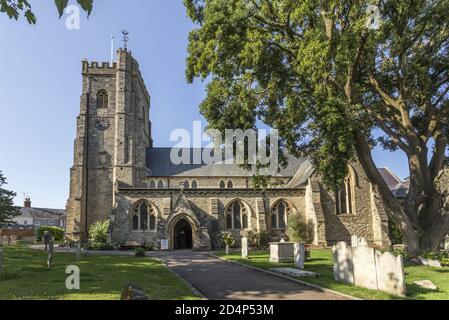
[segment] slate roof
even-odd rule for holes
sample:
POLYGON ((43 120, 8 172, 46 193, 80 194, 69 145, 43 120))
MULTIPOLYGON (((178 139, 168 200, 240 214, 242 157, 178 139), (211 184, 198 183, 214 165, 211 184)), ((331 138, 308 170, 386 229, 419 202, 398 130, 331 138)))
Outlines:
POLYGON ((21 213, 21 217, 30 217, 34 219, 57 219, 64 218, 66 215, 66 210, 60 209, 38 208, 29 208, 23 207, 21 208, 20 209, 21 213))
MULTIPOLYGON (((189 148, 177 149, 178 152, 190 152, 190 164, 175 164, 169 159, 173 148, 151 148, 147 150, 147 167, 149 170, 149 176, 160 177, 247 177, 253 176, 252 170, 246 170, 235 164, 227 164, 221 163, 209 164, 205 164, 203 160, 201 164, 193 164, 193 156, 194 152, 199 152, 208 151, 213 155, 212 149, 197 149, 189 148)), ((281 168, 277 176, 284 177, 293 177, 297 174, 298 170, 304 163, 308 162, 308 158, 297 158, 288 154, 288 164, 286 168, 281 168)))
POLYGON ((394 196, 398 198, 405 198, 409 190, 409 182, 407 181, 403 181, 389 169, 387 168, 379 168, 378 170, 390 189, 394 196))

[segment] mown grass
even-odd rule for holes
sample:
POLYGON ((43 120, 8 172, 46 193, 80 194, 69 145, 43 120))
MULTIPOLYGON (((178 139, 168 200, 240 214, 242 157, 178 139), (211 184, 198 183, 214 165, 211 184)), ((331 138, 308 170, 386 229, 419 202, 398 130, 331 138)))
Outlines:
POLYGON ((150 300, 176 300, 181 299, 185 300, 198 299, 191 291, 185 283, 167 269, 163 263, 151 258, 137 258, 130 256, 82 256, 81 260, 77 262, 74 254, 66 253, 55 253, 54 262, 54 267, 50 268, 46 266, 46 253, 32 250, 22 247, 6 247, 4 251, 3 271, 0 275, 0 300, 30 299, 47 300, 116 300, 120 299, 121 292, 124 286, 131 283, 141 285, 150 300), (80 290, 69 291, 66 287, 66 268, 70 265, 77 265, 80 269, 80 280, 81 286, 80 290))
MULTIPOLYGON (((316 278, 311 277, 301 278, 301 280, 330 289, 364 299, 376 300, 397 299, 404 299, 399 297, 382 292, 344 284, 336 282, 333 277, 333 259, 331 250, 327 249, 321 250, 312 250, 310 260, 306 262, 305 270, 310 271, 317 272, 321 275, 316 278)), ((407 299, 430 300, 449 300, 449 268, 435 268, 420 266, 406 266, 407 299), (423 289, 413 283, 418 280, 431 280, 439 289, 435 291, 423 289)), ((284 267, 294 267, 293 263, 271 263, 269 260, 269 253, 266 251, 251 251, 249 260, 241 259, 240 252, 231 252, 229 256, 222 252, 215 252, 215 254, 229 260, 235 261, 264 269, 284 267)))

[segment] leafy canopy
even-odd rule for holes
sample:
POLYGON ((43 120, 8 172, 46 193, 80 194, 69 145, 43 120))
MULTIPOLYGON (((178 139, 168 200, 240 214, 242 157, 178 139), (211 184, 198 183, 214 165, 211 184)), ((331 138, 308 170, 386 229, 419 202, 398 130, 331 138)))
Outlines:
POLYGON ((434 160, 439 160, 447 148, 448 128, 448 75, 449 1, 426 1, 392 0, 388 1, 310 0, 184 0, 188 15, 199 26, 190 33, 186 76, 190 83, 197 77, 208 81, 207 96, 199 107, 212 129, 253 128, 259 119, 280 131, 283 146, 295 155, 306 154, 311 156, 317 171, 323 175, 325 183, 335 189, 339 187, 347 174, 348 163, 354 158, 354 146, 361 139, 372 146, 377 143, 388 149, 401 149, 408 154, 420 154, 428 144, 434 142, 438 149, 434 160), (367 28, 369 17, 368 5, 379 4, 381 22, 379 30, 367 28), (374 128, 380 128, 385 133, 379 138, 372 135, 374 128))
MULTIPOLYGON (((0 12, 7 14, 10 19, 18 20, 22 14, 27 20, 29 24, 35 24, 37 20, 35 15, 32 10, 31 3, 27 0, 0 0, 0 12)), ((78 0, 76 1, 80 6, 80 7, 90 15, 92 11, 93 7, 93 0, 78 0)), ((69 0, 54 0, 57 9, 60 17, 64 14, 64 9, 69 5, 69 0)))

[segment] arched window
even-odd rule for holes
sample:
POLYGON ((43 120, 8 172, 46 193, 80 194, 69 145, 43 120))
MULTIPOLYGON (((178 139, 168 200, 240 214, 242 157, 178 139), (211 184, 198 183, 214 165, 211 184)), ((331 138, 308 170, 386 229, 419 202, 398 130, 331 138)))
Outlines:
POLYGON ((191 189, 197 189, 198 187, 198 185, 197 181, 194 180, 192 183, 191 187, 193 188, 191 189))
POLYGON ((246 207, 240 200, 236 200, 228 206, 226 214, 226 225, 227 229, 248 229, 249 221, 248 209, 246 207))
POLYGON ((150 183, 149 187, 151 188, 149 189, 155 189, 156 188, 156 184, 154 180, 151 180, 150 183))
POLYGON ((143 230, 147 230, 148 228, 148 207, 144 202, 140 207, 140 229, 143 230))
POLYGON ((274 229, 286 229, 287 227, 288 216, 291 212, 292 214, 292 209, 290 205, 286 202, 282 200, 281 200, 274 205, 271 211, 271 215, 270 219, 271 223, 271 228, 274 229))
POLYGON ((222 181, 220 181, 220 189, 225 189, 225 183, 222 179, 222 181))
POLYGON ((108 108, 108 95, 106 90, 100 90, 97 94, 97 108, 108 108))
POLYGON ((159 180, 158 185, 158 189, 163 189, 164 188, 164 184, 162 180, 159 180))
POLYGON ((189 181, 185 180, 184 183, 184 189, 189 189, 190 187, 189 181))
POLYGON ((352 190, 353 182, 353 176, 351 172, 347 178, 346 178, 339 191, 335 193, 335 197, 336 211, 337 215, 344 214, 353 214, 354 210, 353 209, 353 188, 352 190))
POLYGON ((227 188, 229 189, 233 189, 233 183, 230 179, 227 184, 227 188))
POLYGON ((132 225, 132 229, 136 231, 140 230, 141 231, 149 231, 147 230, 155 231, 157 228, 157 218, 156 209, 145 202, 140 202, 133 208, 132 225))

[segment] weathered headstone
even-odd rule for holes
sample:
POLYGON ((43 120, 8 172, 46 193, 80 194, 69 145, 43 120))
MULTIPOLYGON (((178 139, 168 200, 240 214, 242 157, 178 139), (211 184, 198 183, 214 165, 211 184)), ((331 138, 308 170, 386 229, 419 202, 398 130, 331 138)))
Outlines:
POLYGON ((374 249, 366 246, 360 246, 352 249, 352 251, 354 274, 355 285, 364 287, 370 289, 377 290, 377 280, 375 258, 374 249))
POLYGON ((47 260, 47 264, 48 268, 51 268, 53 265, 54 246, 54 242, 52 238, 48 243, 48 247, 49 251, 47 260))
POLYGON ((305 259, 305 244, 303 243, 295 243, 294 248, 294 261, 295 267, 302 270, 304 269, 305 259))
POLYGON ((351 235, 351 247, 353 248, 358 247, 359 240, 357 236, 353 235, 352 237, 351 235))
POLYGON ((418 257, 419 262, 423 265, 426 266, 437 268, 442 268, 441 263, 437 260, 427 259, 420 257, 418 257))
POLYGON ((242 256, 243 259, 248 259, 248 241, 247 237, 243 237, 241 240, 242 256))
POLYGON ((418 281, 415 281, 414 284, 417 285, 422 288, 432 290, 438 290, 438 288, 432 281, 428 280, 422 280, 418 281))
POLYGON ((449 237, 446 237, 444 241, 444 250, 449 253, 449 237))
POLYGON ((376 251, 375 256, 376 261, 377 279, 377 284, 378 290, 384 291, 396 295, 401 296, 405 296, 406 292, 405 279, 404 269, 402 256, 396 256, 389 252, 381 253, 380 251, 376 251))
POLYGON ((282 242, 273 242, 275 243, 270 243, 270 262, 280 263, 289 262, 293 262, 294 260, 294 243, 282 242))
POLYGON ((229 246, 230 245, 226 244, 226 250, 225 248, 226 252, 226 255, 229 255, 229 246))
POLYGON ((354 274, 352 258, 352 252, 351 247, 348 246, 346 242, 338 242, 333 248, 334 265, 333 267, 334 279, 339 282, 342 282, 350 284, 354 284, 354 274))

